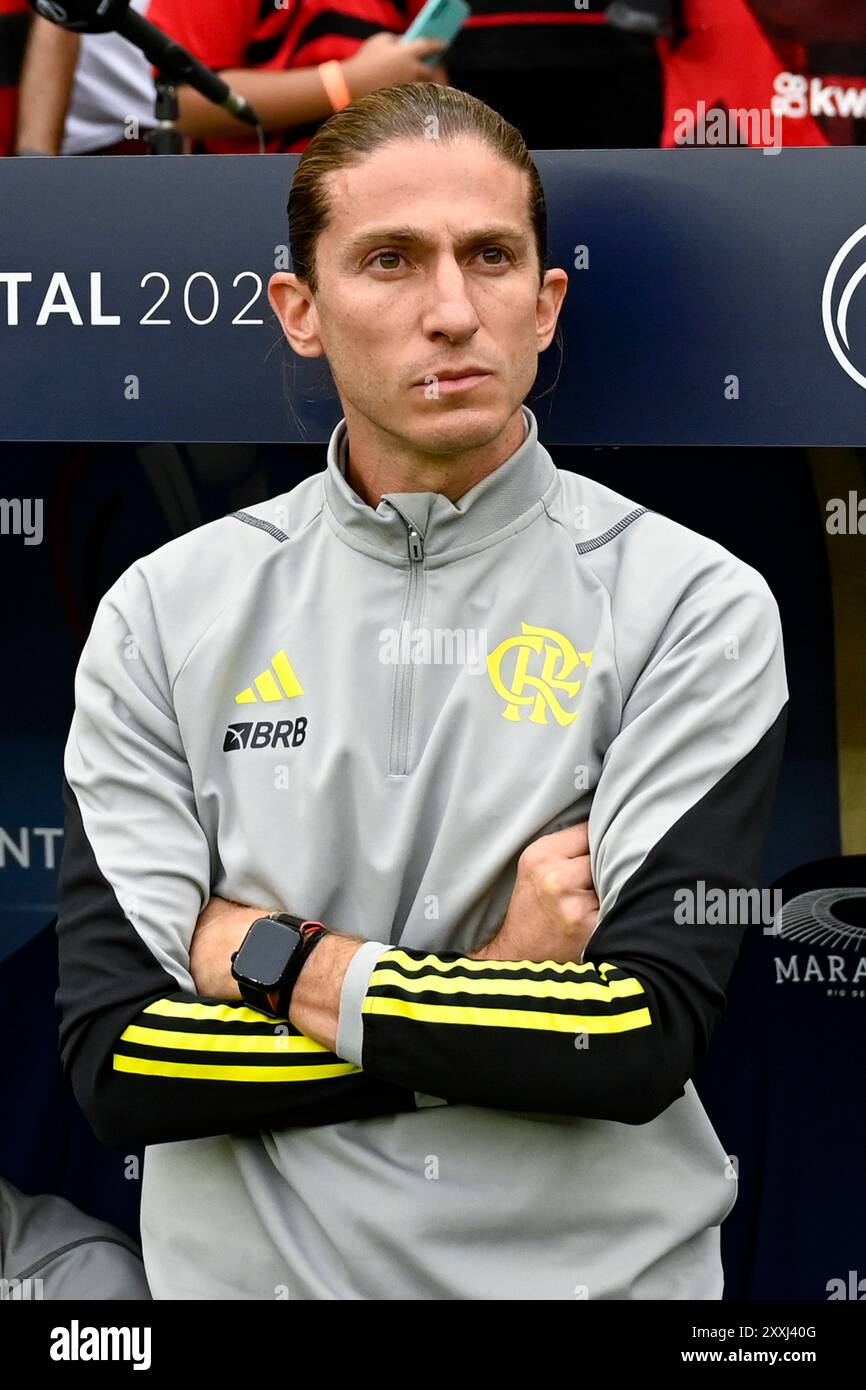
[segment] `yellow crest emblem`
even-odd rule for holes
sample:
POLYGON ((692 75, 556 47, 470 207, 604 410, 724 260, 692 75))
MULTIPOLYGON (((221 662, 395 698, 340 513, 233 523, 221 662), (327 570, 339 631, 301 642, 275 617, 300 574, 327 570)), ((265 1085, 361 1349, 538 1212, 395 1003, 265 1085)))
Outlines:
POLYGON ((488 672, 494 687, 507 706, 500 712, 507 720, 520 721, 520 707, 532 706, 528 721, 546 725, 548 708, 560 725, 571 724, 579 711, 564 708, 555 692, 561 692, 573 699, 579 692, 583 682, 581 677, 572 678, 572 673, 581 666, 588 670, 592 657, 592 652, 578 652, 567 637, 551 629, 521 623, 522 635, 506 638, 487 657, 488 672), (512 649, 516 649, 516 657, 509 684, 503 679, 502 670, 503 659, 512 649), (532 674, 529 669, 530 658, 543 654, 540 674, 532 674))

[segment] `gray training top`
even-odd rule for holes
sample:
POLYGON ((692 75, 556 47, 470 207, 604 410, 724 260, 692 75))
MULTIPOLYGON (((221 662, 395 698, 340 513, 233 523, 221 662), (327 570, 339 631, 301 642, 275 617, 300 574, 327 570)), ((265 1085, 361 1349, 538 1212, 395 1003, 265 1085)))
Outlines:
POLYGON ((762 576, 713 542, 553 463, 525 406, 526 439, 511 457, 454 503, 435 492, 386 494, 373 509, 345 479, 346 421, 331 436, 326 469, 278 497, 197 528, 130 565, 101 600, 76 673, 74 716, 65 753, 66 832, 58 908, 63 1066, 96 1132, 108 1145, 146 1144, 141 1245, 155 1299, 720 1299, 719 1226, 736 1200, 736 1177, 690 1079, 705 1053, 747 922, 741 910, 702 921, 702 903, 753 885, 782 745, 787 693, 778 607, 762 576), (188 949, 199 912, 212 894, 320 919, 340 933, 366 938, 343 982, 336 1053, 255 1008, 196 995, 188 949), (601 920, 580 961, 474 961, 462 954, 489 940, 505 916, 521 851, 535 838, 587 818, 601 920))
POLYGON ((79 1210, 68 1200, 50 1193, 34 1195, 25 1194, 7 1180, 0 1177, 0 1301, 63 1300, 137 1301, 150 1299, 139 1248, 124 1232, 79 1210))

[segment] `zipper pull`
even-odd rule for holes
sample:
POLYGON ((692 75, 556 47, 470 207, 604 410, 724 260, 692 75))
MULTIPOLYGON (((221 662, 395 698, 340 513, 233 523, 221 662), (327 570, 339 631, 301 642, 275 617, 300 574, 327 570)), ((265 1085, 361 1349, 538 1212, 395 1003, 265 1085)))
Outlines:
POLYGON ((408 535, 408 546, 410 559, 413 561, 419 561, 424 559, 423 539, 420 534, 413 526, 410 525, 408 535))

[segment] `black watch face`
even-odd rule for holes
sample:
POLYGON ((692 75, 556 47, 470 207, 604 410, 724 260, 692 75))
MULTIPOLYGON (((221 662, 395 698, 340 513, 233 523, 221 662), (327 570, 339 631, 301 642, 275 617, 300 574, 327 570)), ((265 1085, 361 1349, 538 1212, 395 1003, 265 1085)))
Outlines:
POLYGON ((278 987, 301 939, 299 931, 289 926, 269 919, 259 919, 240 948, 233 965, 233 974, 255 985, 259 985, 270 991, 278 987))

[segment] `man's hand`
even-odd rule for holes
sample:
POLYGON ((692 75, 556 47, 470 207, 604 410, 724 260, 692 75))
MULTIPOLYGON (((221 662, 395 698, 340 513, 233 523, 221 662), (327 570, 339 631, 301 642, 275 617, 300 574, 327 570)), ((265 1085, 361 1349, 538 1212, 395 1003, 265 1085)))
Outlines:
POLYGON ((433 66, 421 60, 439 51, 445 52, 446 45, 443 40, 433 38, 405 40, 389 31, 379 31, 366 39, 355 53, 342 62, 346 82, 353 99, 394 84, 435 81, 441 84, 442 64, 433 66))
MULTIPOLYGON (((504 921, 495 936, 484 947, 464 953, 472 959, 579 962, 598 922, 599 905, 592 881, 587 822, 537 838, 520 855, 515 885, 504 921)), ((254 919, 280 909, 273 907, 256 908, 213 896, 198 918, 190 949, 190 966, 197 992, 208 998, 241 999, 239 988, 231 973, 231 956, 239 947, 254 919)), ((314 951, 300 973, 292 995, 289 1020, 302 1031, 334 1049, 340 997, 345 970, 363 940, 331 933, 314 951)))
POLYGON ((197 992, 204 997, 218 999, 238 999, 242 997, 237 983, 231 974, 231 956, 240 946, 253 920, 279 909, 272 907, 255 908, 214 896, 209 901, 198 917, 190 947, 190 968, 197 992))
POLYGON ((515 885, 503 923, 491 941, 481 948, 467 953, 473 959, 581 962, 584 950, 598 924, 599 904, 592 881, 587 822, 583 822, 540 837, 525 848, 519 859, 515 885))

